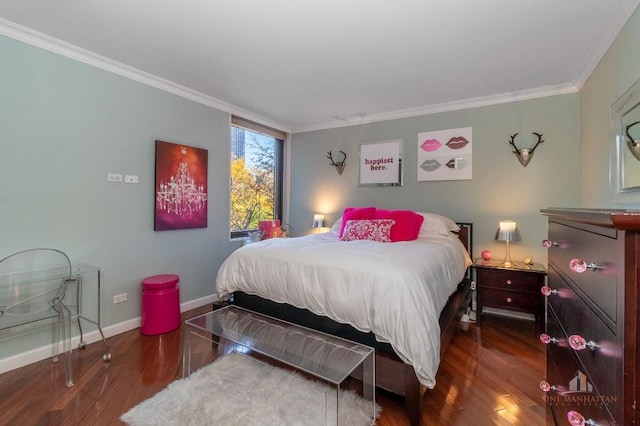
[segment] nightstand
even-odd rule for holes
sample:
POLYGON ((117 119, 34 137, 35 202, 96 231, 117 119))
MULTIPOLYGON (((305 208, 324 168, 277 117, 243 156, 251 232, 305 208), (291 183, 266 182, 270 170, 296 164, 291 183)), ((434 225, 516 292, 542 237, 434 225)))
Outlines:
POLYGON ((505 310, 533 314, 541 329, 544 330, 545 314, 545 302, 540 290, 545 285, 546 271, 543 265, 536 263, 527 266, 522 262, 514 262, 514 266, 508 268, 503 266, 501 261, 488 261, 476 260, 472 266, 476 271, 477 310, 476 324, 481 325, 483 307, 490 307, 505 310))

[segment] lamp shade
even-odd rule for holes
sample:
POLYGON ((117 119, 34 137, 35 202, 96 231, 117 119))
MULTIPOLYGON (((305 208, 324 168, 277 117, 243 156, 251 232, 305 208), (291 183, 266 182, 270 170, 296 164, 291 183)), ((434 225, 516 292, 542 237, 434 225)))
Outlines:
POLYGON ((324 222, 325 218, 324 214, 314 214, 312 226, 312 228, 320 228, 324 227, 324 222))
POLYGON ((515 221, 507 220, 499 222, 499 227, 496 234, 495 240, 500 241, 511 242, 516 241, 520 241, 521 237, 515 221))

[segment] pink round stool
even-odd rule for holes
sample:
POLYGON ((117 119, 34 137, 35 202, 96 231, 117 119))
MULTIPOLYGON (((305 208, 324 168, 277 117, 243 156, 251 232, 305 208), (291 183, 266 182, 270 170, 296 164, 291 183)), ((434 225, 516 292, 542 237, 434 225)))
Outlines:
POLYGON ((165 333, 177 329, 180 325, 179 281, 179 276, 174 274, 164 274, 143 278, 142 283, 141 320, 141 333, 147 335, 155 335, 165 333))

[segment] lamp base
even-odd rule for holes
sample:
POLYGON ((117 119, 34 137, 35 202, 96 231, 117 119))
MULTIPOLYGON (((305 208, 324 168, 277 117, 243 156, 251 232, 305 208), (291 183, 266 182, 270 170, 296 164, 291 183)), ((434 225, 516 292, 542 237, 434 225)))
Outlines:
POLYGON ((505 257, 502 263, 502 267, 510 268, 515 266, 511 259, 510 252, 510 245, 508 241, 506 243, 506 252, 505 257))

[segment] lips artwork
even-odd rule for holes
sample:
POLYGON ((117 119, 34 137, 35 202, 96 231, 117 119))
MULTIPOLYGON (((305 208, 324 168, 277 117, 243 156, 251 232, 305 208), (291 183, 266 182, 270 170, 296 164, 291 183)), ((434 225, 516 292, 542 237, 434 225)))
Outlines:
POLYGON ((472 175, 472 127, 452 129, 418 133, 418 181, 471 179, 472 175))

